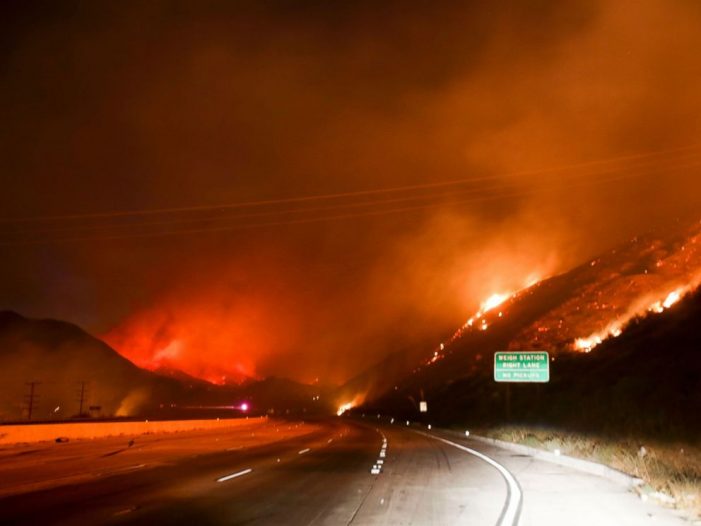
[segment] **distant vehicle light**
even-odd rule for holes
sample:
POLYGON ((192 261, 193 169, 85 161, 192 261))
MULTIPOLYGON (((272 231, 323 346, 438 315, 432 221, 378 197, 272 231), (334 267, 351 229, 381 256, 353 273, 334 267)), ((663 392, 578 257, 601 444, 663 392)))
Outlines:
POLYGON ((248 403, 245 402, 240 405, 240 410, 244 412, 248 411, 249 407, 248 403))

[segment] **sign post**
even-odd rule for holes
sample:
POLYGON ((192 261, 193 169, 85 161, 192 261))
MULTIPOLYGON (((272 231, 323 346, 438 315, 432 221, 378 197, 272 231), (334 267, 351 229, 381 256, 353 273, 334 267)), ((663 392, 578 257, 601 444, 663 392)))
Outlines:
POLYGON ((549 382, 550 376, 549 364, 550 360, 547 352, 532 352, 496 352, 494 356, 494 379, 496 382, 539 383, 545 383, 549 382))
POLYGON ((510 387, 511 383, 545 383, 549 382, 550 376, 549 364, 550 360, 547 352, 496 352, 494 356, 494 381, 500 383, 505 383, 505 400, 506 420, 510 422, 511 416, 511 389, 510 387))

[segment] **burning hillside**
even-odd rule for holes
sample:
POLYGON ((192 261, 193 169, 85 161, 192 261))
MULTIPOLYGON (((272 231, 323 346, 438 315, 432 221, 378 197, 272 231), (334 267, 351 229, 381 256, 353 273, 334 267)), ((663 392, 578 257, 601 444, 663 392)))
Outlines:
POLYGON ((631 320, 651 314, 659 314, 670 308, 684 296, 698 287, 701 280, 701 223, 697 223, 682 234, 666 238, 651 236, 633 238, 625 245, 589 262, 574 285, 571 297, 536 322, 527 327, 513 339, 509 347, 513 350, 542 348, 561 350, 565 348, 588 352, 609 337, 619 337, 631 320))
MULTIPOLYGON (((608 338, 620 336, 632 319, 664 312, 701 284, 701 221, 682 232, 671 235, 648 235, 634 238, 625 244, 561 276, 567 283, 557 304, 516 331, 509 339, 508 350, 528 350, 545 349, 552 352, 571 350, 589 352, 608 338)), ((427 365, 435 363, 451 352, 453 344, 470 334, 497 329, 508 317, 512 305, 537 295, 539 289, 548 286, 548 280, 530 282, 524 289, 514 292, 495 293, 482 303, 480 309, 459 328, 446 343, 441 343, 428 360, 427 365)))
POLYGON ((207 287, 193 287, 197 291, 175 292, 160 298, 147 308, 139 309, 101 337, 139 367, 156 371, 163 369, 178 370, 188 375, 219 385, 237 385, 251 379, 263 377, 255 369, 290 337, 294 330, 283 318, 281 311, 284 301, 273 302, 251 294, 245 296, 218 283, 207 287))
MULTIPOLYGON (((458 380, 490 371, 491 353, 501 350, 547 350, 551 355, 588 353, 608 339, 619 338, 636 319, 659 316, 701 285, 701 221, 671 231, 655 232, 633 238, 622 245, 565 273, 535 282, 527 279, 522 289, 514 291, 499 291, 482 302, 478 310, 452 335, 423 356, 418 366, 416 362, 405 370, 403 381, 396 373, 392 380, 396 396, 404 397, 421 389, 439 389, 458 380)), ((375 374, 365 374, 367 388, 362 392, 376 394, 383 389, 380 384, 387 375, 376 370, 375 374), (374 386, 367 378, 376 378, 374 386)), ((391 365, 383 362, 381 370, 389 371, 391 365)), ((401 356, 393 361, 401 368, 401 356)), ((364 384, 349 382, 349 387, 364 384)))
POLYGON ((502 384, 494 382, 490 359, 481 359, 480 366, 465 375, 468 355, 455 352, 439 365, 422 368, 420 372, 409 377, 400 387, 369 403, 364 410, 388 412, 395 416, 415 420, 419 411, 414 402, 419 394, 429 403, 431 423, 453 425, 460 422, 472 427, 505 422, 552 427, 613 436, 657 437, 666 441, 672 438, 696 441, 701 425, 699 417, 701 357, 698 352, 701 336, 701 291, 689 294, 663 314, 651 314, 631 322, 619 337, 606 339, 592 353, 566 352, 557 355, 551 369, 550 382, 542 384, 502 384), (450 373, 444 365, 450 363, 453 370, 449 382, 445 375, 450 373), (461 362, 463 371, 456 371, 461 362))

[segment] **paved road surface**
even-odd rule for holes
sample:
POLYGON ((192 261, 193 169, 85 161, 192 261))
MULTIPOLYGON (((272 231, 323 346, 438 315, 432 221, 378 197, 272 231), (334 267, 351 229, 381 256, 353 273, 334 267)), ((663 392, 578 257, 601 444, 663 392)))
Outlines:
POLYGON ((232 432, 198 432, 137 438, 134 447, 127 447, 125 438, 0 449, 0 525, 73 524, 302 525, 436 525, 459 524, 494 525, 504 520, 510 525, 513 511, 520 511, 520 525, 665 525, 684 524, 673 513, 643 502, 613 482, 483 444, 408 427, 337 419, 309 424, 272 421, 258 427, 232 432), (514 475, 518 486, 509 488, 503 475, 491 459, 514 475), (384 461, 380 475, 369 473, 378 460, 384 461), (465 447, 485 454, 487 459, 470 454, 465 447), (385 458, 379 457, 385 443, 385 458), (437 440, 441 436, 453 443, 437 440))

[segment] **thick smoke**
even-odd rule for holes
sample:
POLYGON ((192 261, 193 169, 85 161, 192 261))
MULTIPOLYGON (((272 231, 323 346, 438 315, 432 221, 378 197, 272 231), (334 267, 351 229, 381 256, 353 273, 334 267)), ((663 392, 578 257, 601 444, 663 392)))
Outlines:
MULTIPOLYGON (((693 144, 701 131, 701 65, 698 3, 687 0, 513 2, 412 2, 294 3, 285 2, 104 4, 80 3, 35 12, 19 4, 4 15, 6 51, 0 58, 0 112, 6 116, 0 143, 0 170, 7 175, 0 201, 4 216, 9 218, 204 205, 392 187, 474 178, 474 185, 416 191, 409 195, 430 195, 430 206, 389 214, 386 204, 360 209, 383 212, 335 220, 294 224, 289 215, 269 216, 272 226, 147 238, 129 237, 149 229, 139 226, 85 230, 81 220, 9 224, 3 232, 12 249, 2 263, 2 307, 74 320, 103 335, 131 360, 149 367, 175 367, 214 380, 277 374, 309 381, 342 381, 390 351, 436 344, 492 293, 516 289, 533 279, 561 271, 630 235, 699 210, 698 150, 679 149, 693 144), (38 237, 31 233, 30 229, 59 229, 38 237), (52 243, 55 238, 79 238, 83 241, 52 243)), ((182 220, 179 214, 158 217, 165 222, 182 220)))

